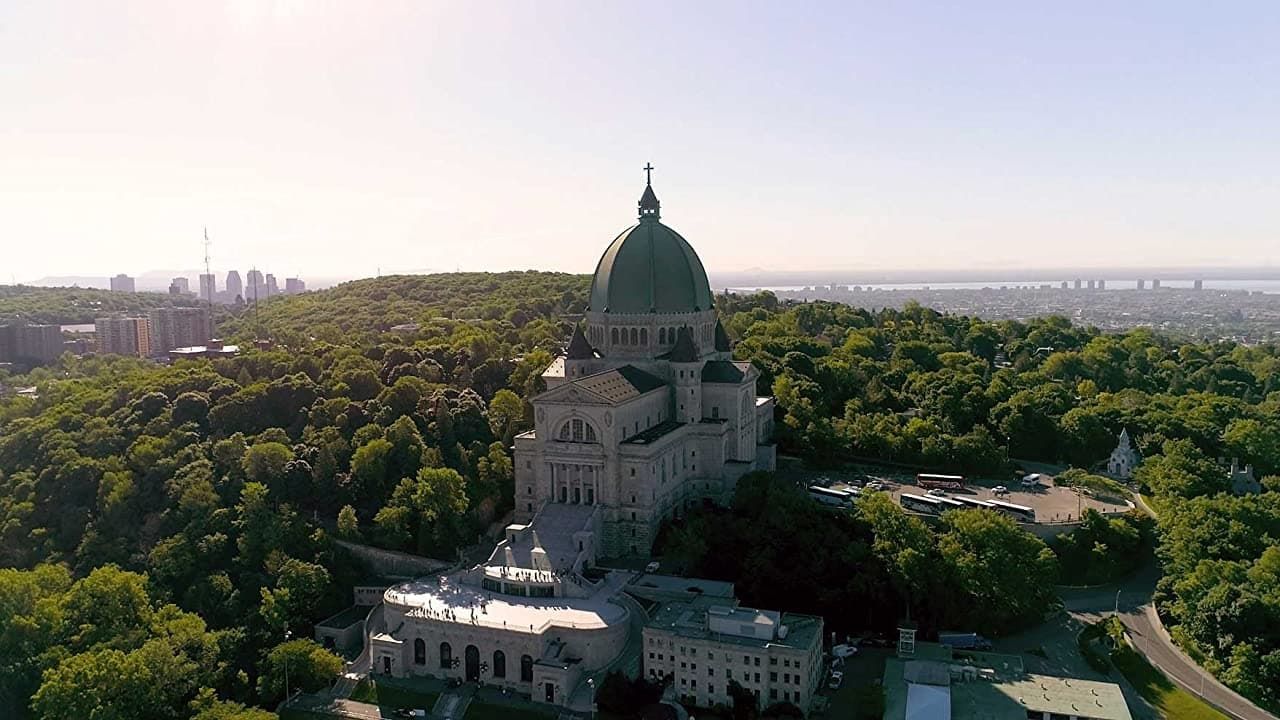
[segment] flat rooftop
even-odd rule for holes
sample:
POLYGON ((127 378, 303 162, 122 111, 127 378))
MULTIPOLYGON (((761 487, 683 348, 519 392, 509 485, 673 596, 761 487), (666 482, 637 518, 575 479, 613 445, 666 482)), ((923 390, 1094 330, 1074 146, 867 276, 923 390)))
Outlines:
POLYGON ((387 602, 410 607, 423 616, 446 621, 534 634, 543 633, 553 626, 577 629, 601 629, 627 621, 627 610, 607 601, 618 589, 606 582, 591 598, 552 597, 542 598, 510 596, 460 584, 450 576, 411 581, 391 587, 384 596, 387 602))
POLYGON ((667 420, 644 430, 630 437, 623 441, 624 443, 642 445, 650 444, 664 436, 681 428, 683 424, 671 420, 667 420))
POLYGON ((1028 712, 1054 714, 1099 720, 1133 720, 1119 686, 1113 683, 1024 673, 1020 658, 992 653, 951 652, 949 648, 932 643, 916 643, 917 653, 912 659, 893 657, 886 661, 883 679, 885 698, 884 720, 905 720, 915 716, 910 712, 914 697, 919 703, 922 693, 912 691, 925 686, 949 694, 950 720, 1026 720, 1028 712))
MULTIPOLYGON (((725 607, 724 598, 709 597, 690 601, 664 603, 651 613, 651 618, 645 627, 673 632, 682 637, 713 640, 719 642, 760 649, 771 646, 799 649, 808 649, 815 641, 820 642, 821 618, 814 616, 782 612, 779 626, 787 626, 787 636, 784 640, 777 637, 768 640, 752 637, 713 632, 707 628, 706 612, 712 607, 725 607)), ((735 608, 745 612, 760 612, 749 608, 735 608)))
POLYGON ((651 589, 663 592, 680 593, 696 593, 707 597, 734 598, 734 583, 699 578, 689 578, 672 575, 665 575, 646 573, 637 579, 634 583, 634 587, 651 589))
POLYGON ((361 622, 366 618, 371 608, 370 606, 353 605, 326 619, 317 624, 318 627, 341 629, 347 628, 354 624, 361 622))

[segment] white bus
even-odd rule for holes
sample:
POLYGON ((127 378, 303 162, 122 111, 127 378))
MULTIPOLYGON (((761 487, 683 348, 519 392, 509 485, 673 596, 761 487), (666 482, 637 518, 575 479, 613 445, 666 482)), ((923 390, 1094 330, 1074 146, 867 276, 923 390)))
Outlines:
POLYGON ((933 514, 940 514, 942 511, 942 504, 937 498, 906 494, 899 495, 899 503, 904 509, 912 511, 933 514))
POLYGON ((975 509, 981 509, 996 510, 996 508, 991 502, 975 498, 960 496, 952 498, 967 507, 975 509))
POLYGON ((1023 522, 1032 523, 1036 522, 1036 517, 1034 508, 1020 505, 1004 501, 992 499, 986 502, 993 506, 992 509, 1005 513, 1014 519, 1023 522))
POLYGON ((833 506, 847 508, 852 507, 855 497, 855 493, 845 490, 836 490, 816 485, 808 487, 809 496, 820 503, 833 506))

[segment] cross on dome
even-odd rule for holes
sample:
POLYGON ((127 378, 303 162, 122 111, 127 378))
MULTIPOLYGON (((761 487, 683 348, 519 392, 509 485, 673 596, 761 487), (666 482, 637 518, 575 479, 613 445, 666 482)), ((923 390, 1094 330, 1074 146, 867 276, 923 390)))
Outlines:
POLYGON ((660 204, 651 186, 651 173, 654 168, 651 163, 647 163, 643 169, 646 173, 646 187, 639 202, 639 218, 642 220, 651 220, 656 221, 660 219, 660 204))

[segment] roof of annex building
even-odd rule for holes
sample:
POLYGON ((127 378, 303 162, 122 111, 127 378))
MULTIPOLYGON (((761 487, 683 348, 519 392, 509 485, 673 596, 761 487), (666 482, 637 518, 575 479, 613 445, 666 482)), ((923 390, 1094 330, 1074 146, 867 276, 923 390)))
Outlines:
MULTIPOLYGON (((774 647, 807 650, 815 641, 820 642, 821 618, 815 616, 789 613, 780 613, 780 625, 787 628, 786 638, 780 638, 776 635, 769 639, 715 632, 709 630, 706 618, 708 610, 713 607, 722 608, 726 605, 723 597, 709 597, 696 600, 665 602, 652 612, 646 628, 671 632, 685 638, 701 639, 759 649, 774 647)), ((750 608, 737 607, 732 610, 746 616, 768 612, 750 608)))
POLYGON ((923 709, 922 704, 934 695, 912 691, 922 687, 944 690, 949 697, 950 711, 949 720, 1025 720, 1029 712, 1101 720, 1132 720, 1120 686, 1113 683, 1025 673, 1019 658, 995 653, 969 652, 956 653, 945 646, 923 642, 917 644, 914 658, 889 657, 884 670, 885 720, 915 720, 923 709))
POLYGON ((539 598, 503 595, 460 584, 451 576, 410 581, 388 589, 384 595, 386 602, 414 608, 408 615, 474 626, 537 634, 554 627, 577 629, 601 629, 627 621, 627 611, 622 607, 609 602, 613 590, 605 588, 588 598, 555 597, 539 598))

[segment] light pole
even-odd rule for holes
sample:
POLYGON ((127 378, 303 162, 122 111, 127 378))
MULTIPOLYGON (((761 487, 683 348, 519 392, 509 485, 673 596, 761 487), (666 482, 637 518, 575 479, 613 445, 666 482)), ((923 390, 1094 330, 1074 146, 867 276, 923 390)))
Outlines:
POLYGON ((1118 605, 1120 597, 1122 590, 1118 589, 1116 594, 1115 603, 1114 615, 1118 616, 1118 605))
MULTIPOLYGON (((287 703, 290 695, 289 691, 288 668, 288 652, 286 648, 284 655, 284 677, 286 694, 285 701, 287 703)), ((287 628, 284 635, 286 644, 291 637, 291 632, 287 628)))
POLYGON ((589 720, 594 720, 595 714, 595 684, 593 678, 588 678, 587 683, 590 689, 589 718, 589 720))

